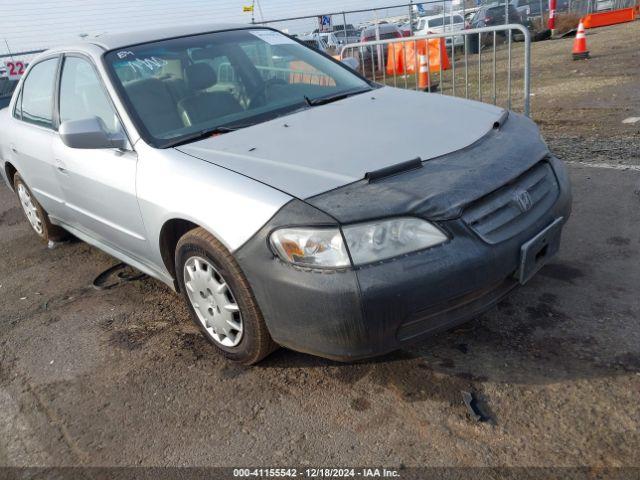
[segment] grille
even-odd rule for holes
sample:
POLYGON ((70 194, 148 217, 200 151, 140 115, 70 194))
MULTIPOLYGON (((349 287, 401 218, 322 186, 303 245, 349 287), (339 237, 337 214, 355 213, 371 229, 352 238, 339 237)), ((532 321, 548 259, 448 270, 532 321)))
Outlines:
POLYGON ((479 200, 466 209, 462 216, 463 221, 468 225, 485 241, 492 244, 498 243, 512 237, 526 227, 532 218, 538 218, 554 204, 559 194, 559 187, 551 166, 544 161, 539 163, 509 184, 479 200))

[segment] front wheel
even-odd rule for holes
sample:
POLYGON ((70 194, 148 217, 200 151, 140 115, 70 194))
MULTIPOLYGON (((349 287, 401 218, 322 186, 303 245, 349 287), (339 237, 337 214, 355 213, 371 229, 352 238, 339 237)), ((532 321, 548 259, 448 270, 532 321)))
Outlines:
POLYGON ((196 228, 183 236, 178 243, 176 251, 176 273, 179 285, 194 320, 206 337, 220 353, 231 360, 247 365, 257 363, 277 348, 270 335, 248 282, 230 252, 214 237, 202 228, 196 228))

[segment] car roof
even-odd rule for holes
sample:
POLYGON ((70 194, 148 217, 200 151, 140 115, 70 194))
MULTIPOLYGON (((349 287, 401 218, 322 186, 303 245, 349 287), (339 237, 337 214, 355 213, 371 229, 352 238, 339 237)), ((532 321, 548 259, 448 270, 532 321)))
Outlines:
MULTIPOLYGON (((427 20, 427 21, 439 18, 441 19, 444 17, 441 13, 440 15, 436 15, 420 17, 420 20, 427 20)), ((445 18, 449 18, 451 16, 462 16, 460 12, 454 12, 451 14, 447 13, 446 15, 445 13, 445 18)))
MULTIPOLYGON (((501 1, 503 2, 496 2, 488 3, 484 5, 483 6, 489 9, 491 9, 502 8, 504 11, 505 3, 505 2, 501 1)), ((509 1, 508 6, 510 8, 514 8, 513 5, 513 1, 509 1)))
MULTIPOLYGON (((378 24, 381 31, 384 30, 391 30, 395 31, 399 29, 396 25, 392 24, 384 23, 386 24, 378 24)), ((376 25, 370 25, 365 28, 365 31, 374 30, 376 29, 376 25)))
POLYGON ((241 24, 203 24, 198 25, 188 25, 142 30, 112 34, 104 34, 86 38, 85 42, 96 45, 106 50, 111 50, 134 45, 174 38, 237 29, 256 29, 265 27, 241 24))

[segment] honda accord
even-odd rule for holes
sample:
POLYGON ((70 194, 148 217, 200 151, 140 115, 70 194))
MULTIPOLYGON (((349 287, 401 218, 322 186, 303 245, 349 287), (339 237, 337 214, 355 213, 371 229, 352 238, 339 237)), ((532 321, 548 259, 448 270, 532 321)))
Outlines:
POLYGON ((526 283, 558 251, 562 229, 570 214, 571 197, 566 168, 549 150, 531 119, 492 105, 435 94, 396 89, 373 83, 335 60, 274 29, 223 24, 216 27, 185 27, 101 36, 45 52, 32 62, 6 109, 0 111, 0 155, 2 176, 16 193, 33 230, 45 241, 57 241, 70 233, 155 278, 183 295, 193 318, 216 349, 230 359, 247 365, 260 361, 279 345, 343 362, 383 354, 479 315, 518 285, 526 283))

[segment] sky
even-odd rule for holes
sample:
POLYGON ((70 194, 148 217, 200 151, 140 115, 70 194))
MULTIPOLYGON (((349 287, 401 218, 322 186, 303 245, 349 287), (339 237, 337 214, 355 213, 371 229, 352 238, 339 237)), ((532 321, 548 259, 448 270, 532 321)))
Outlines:
MULTIPOLYGON (((79 34, 90 34, 109 33, 192 23, 251 23, 251 13, 243 13, 243 6, 251 5, 251 0, 0 0, 0 54, 7 53, 5 39, 12 53, 47 48, 77 40, 79 34)), ((405 3, 405 0, 258 0, 265 20, 294 17, 368 8, 374 8, 405 3)), ((291 33, 298 33, 315 28, 315 20, 304 22, 297 22, 286 25, 274 24, 276 28, 290 28, 291 33)), ((380 12, 381 17, 403 14, 404 8, 380 12)), ((360 23, 370 16, 354 15, 348 18, 348 23, 360 23)), ((260 21, 260 11, 256 9, 256 21, 260 21)), ((343 23, 340 19, 333 23, 343 23)))

